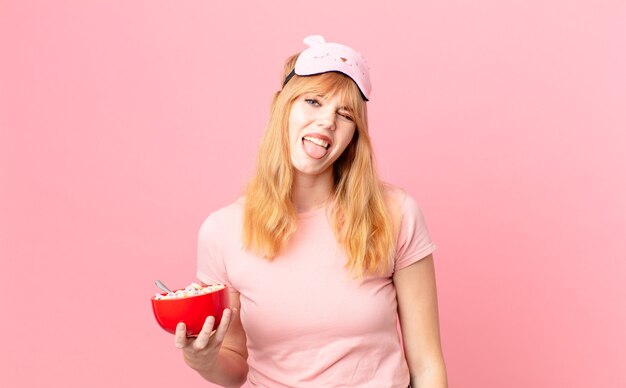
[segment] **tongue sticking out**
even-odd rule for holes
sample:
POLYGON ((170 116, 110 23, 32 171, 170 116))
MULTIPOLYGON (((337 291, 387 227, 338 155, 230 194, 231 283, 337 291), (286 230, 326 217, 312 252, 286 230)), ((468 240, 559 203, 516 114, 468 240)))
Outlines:
POLYGON ((305 139, 303 141, 305 149, 308 155, 313 158, 318 159, 322 158, 327 152, 326 148, 313 143, 314 142, 312 142, 305 139))

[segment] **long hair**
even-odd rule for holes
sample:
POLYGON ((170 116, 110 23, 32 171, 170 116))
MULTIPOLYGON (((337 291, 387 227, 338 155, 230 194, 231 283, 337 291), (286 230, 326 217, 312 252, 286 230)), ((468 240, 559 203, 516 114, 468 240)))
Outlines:
MULTIPOLYGON (((268 126, 259 148, 256 171, 246 190, 243 224, 243 237, 244 247, 254 253, 271 260, 280 252, 297 228, 297 214, 291 196, 294 172, 290 157, 288 121, 292 104, 301 94, 312 93, 328 96, 335 94, 353 111, 356 130, 351 142, 333 166, 334 193, 331 219, 335 236, 349 258, 345 266, 356 278, 368 274, 383 273, 390 269, 395 243, 396 226, 392 220, 391 212, 384 196, 384 185, 376 173, 373 151, 368 131, 366 105, 357 86, 349 77, 337 72, 329 72, 307 77, 294 76, 273 98, 268 126)), ((287 59, 282 80, 294 69, 297 54, 287 59)))

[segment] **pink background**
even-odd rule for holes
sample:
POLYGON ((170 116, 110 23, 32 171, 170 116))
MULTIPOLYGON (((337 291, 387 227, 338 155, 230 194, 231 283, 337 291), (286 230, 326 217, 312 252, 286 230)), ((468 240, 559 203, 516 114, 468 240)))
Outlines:
POLYGON ((277 89, 283 58, 303 48, 301 38, 315 32, 363 51, 372 71, 371 126, 382 177, 409 190, 421 203, 438 249, 436 256, 443 343, 451 387, 626 387, 626 259, 626 1, 407 1, 384 7, 361 1, 277 2, 145 1, 0 1, 0 247, 2 295, 0 387, 208 386, 184 364, 171 336, 156 326, 149 304, 156 277, 177 288, 195 280, 196 233, 201 222, 213 210, 236 198, 250 175, 257 145, 267 119, 271 94, 277 89))

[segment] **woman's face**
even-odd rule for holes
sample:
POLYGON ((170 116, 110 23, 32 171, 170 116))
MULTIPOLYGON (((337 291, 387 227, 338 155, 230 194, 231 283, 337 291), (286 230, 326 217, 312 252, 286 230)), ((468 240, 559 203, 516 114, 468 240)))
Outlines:
POLYGON ((327 97, 312 93, 307 93, 298 97, 292 105, 289 117, 289 134, 291 161, 296 170, 304 174, 313 175, 319 175, 326 172, 332 172, 331 166, 341 155, 352 140, 356 127, 352 110, 344 105, 337 94, 327 97))

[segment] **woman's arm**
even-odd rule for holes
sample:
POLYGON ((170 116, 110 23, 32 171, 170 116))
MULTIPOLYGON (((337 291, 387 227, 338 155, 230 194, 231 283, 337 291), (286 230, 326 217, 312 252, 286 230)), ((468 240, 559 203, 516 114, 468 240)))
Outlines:
POLYGON ((242 326, 239 314, 240 304, 239 293, 231 289, 229 294, 230 302, 230 309, 225 309, 219 326, 215 332, 211 333, 214 321, 214 317, 208 317, 200 334, 195 339, 187 338, 185 324, 179 323, 175 338, 175 345, 183 350, 183 355, 186 363, 208 381, 226 387, 240 387, 246 380, 248 371, 247 356, 246 335, 242 326))
POLYGON ((447 388, 446 370, 440 342, 437 297, 433 258, 432 254, 394 273, 393 280, 397 293, 398 311, 407 361, 411 377, 411 388, 447 388))

